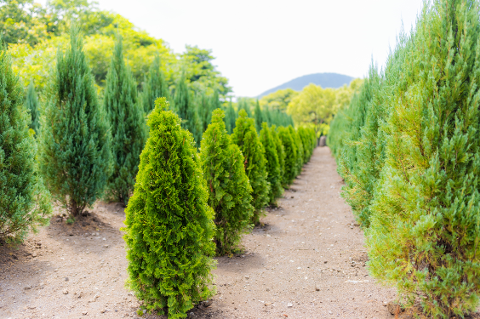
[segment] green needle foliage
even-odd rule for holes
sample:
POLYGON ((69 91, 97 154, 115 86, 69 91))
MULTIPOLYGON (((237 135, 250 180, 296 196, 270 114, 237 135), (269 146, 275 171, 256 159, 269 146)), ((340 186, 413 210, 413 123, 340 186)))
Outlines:
POLYGON ((304 159, 303 144, 299 135, 297 131, 292 126, 288 126, 289 131, 294 141, 296 148, 296 168, 295 172, 296 172, 295 176, 299 175, 301 172, 304 163, 304 159))
POLYGON ((245 171, 249 180, 253 190, 252 195, 253 199, 252 204, 255 209, 253 220, 254 224, 258 224, 264 207, 268 204, 270 187, 269 183, 267 179, 268 174, 266 165, 265 150, 257 134, 255 126, 254 119, 247 117, 246 111, 242 109, 236 122, 236 126, 232 135, 232 141, 239 146, 245 159, 245 171))
POLYGON ((125 234, 124 238, 127 246, 128 271, 129 275, 128 286, 144 304, 148 311, 158 310, 162 314, 168 313, 169 318, 187 318, 187 313, 195 304, 212 296, 215 292, 211 285, 213 280, 211 272, 215 267, 215 262, 210 256, 214 253, 215 247, 212 238, 214 234, 213 212, 207 203, 208 195, 193 137, 189 132, 181 128, 179 117, 170 111, 161 111, 169 106, 164 98, 159 98, 154 109, 149 116, 150 136, 141 155, 140 166, 134 191, 126 210, 125 234))
POLYGON ((285 155, 284 160, 284 164, 283 185, 286 189, 293 181, 297 175, 296 176, 297 166, 297 150, 296 146, 289 129, 285 127, 280 127, 277 129, 279 138, 283 146, 285 155))
MULTIPOLYGON (((285 158, 286 156, 283 144, 277 132, 277 129, 275 125, 270 126, 270 132, 273 139, 275 143, 279 164, 279 176, 282 187, 283 187, 285 170, 285 158)), ((283 193, 283 188, 282 191, 283 193)))
POLYGON ((40 115, 39 110, 40 106, 35 89, 33 83, 33 81, 31 81, 27 89, 26 101, 25 102, 27 108, 30 112, 31 120, 29 127, 31 129, 35 132, 35 137, 37 137, 39 133, 40 123, 40 115))
POLYGON ((262 124, 264 121, 264 115, 260 107, 259 101, 257 100, 254 110, 254 116, 257 133, 258 131, 259 133, 262 128, 262 124))
POLYGON ((269 203, 272 205, 276 205, 276 198, 280 197, 283 192, 279 159, 277 152, 276 142, 269 129, 267 123, 263 122, 262 124, 262 128, 260 132, 260 140, 265 150, 266 165, 268 176, 267 180, 270 184, 269 199, 269 203))
POLYGON ((181 119, 182 128, 186 129, 192 133, 194 137, 197 144, 199 144, 202 136, 200 119, 197 112, 197 108, 195 104, 195 100, 187 85, 185 75, 183 73, 177 84, 175 94, 175 109, 177 113, 181 119))
POLYGON ((477 309, 479 301, 480 287, 480 248, 478 244, 480 236, 480 179, 480 159, 479 118, 480 92, 478 84, 480 79, 480 14, 478 1, 456 0, 437 0, 426 4, 411 35, 401 35, 399 44, 388 60, 384 73, 379 73, 373 68, 363 86, 354 98, 349 108, 339 113, 332 124, 329 140, 339 163, 339 170, 347 184, 344 195, 365 227, 369 252, 369 271, 383 282, 397 287, 402 302, 407 308, 420 301, 427 318, 441 318, 464 317, 477 309))
POLYGON ((12 70, 12 64, 10 56, 6 53, 4 44, 0 39, 0 168, 0 240, 8 242, 22 242, 30 231, 35 231, 39 225, 47 225, 52 210, 48 191, 44 188, 42 178, 38 175, 35 156, 37 148, 36 142, 33 135, 29 133, 30 116, 23 103, 24 92, 18 78, 12 70))
POLYGON ((77 28, 73 27, 70 36, 70 46, 65 53, 58 52, 55 76, 52 82, 48 103, 46 107, 45 122, 42 122, 40 165, 47 184, 54 197, 66 206, 71 215, 76 216, 82 212, 87 205, 92 205, 103 193, 112 167, 111 140, 109 132, 109 124, 105 111, 98 102, 93 78, 84 53, 82 49, 82 41, 77 28))
POLYGON ((203 133, 208 127, 211 121, 211 116, 213 111, 212 108, 213 98, 210 97, 205 94, 205 92, 201 92, 197 94, 196 99, 196 103, 198 112, 199 120, 201 124, 201 132, 203 133))
POLYGON ((250 229, 254 209, 251 204, 252 200, 252 189, 244 168, 244 158, 238 146, 233 143, 225 128, 225 124, 223 120, 224 114, 222 110, 218 109, 213 112, 212 121, 203 135, 201 145, 200 156, 204 175, 210 195, 208 202, 215 212, 215 222, 217 229, 215 240, 218 256, 233 252, 237 247, 241 235, 250 229))
POLYGON ((161 69, 161 63, 160 58, 157 54, 154 59, 152 64, 149 69, 149 70, 143 89, 143 91, 139 97, 141 100, 145 114, 149 114, 153 109, 155 105, 155 100, 160 97, 164 97, 168 100, 170 100, 170 96, 167 82, 166 82, 164 74, 161 69))
POLYGON ((110 200, 119 201, 126 205, 133 189, 140 159, 140 154, 146 141, 147 135, 147 128, 145 123, 143 107, 137 101, 137 86, 132 74, 124 62, 123 51, 122 38, 118 35, 106 80, 106 86, 104 96, 105 109, 108 115, 111 129, 112 140, 113 172, 108 181, 107 190, 107 196, 110 200))
POLYGON ((232 134, 235 127, 235 123, 236 121, 237 115, 231 101, 230 101, 226 111, 225 120, 226 127, 228 134, 232 134))

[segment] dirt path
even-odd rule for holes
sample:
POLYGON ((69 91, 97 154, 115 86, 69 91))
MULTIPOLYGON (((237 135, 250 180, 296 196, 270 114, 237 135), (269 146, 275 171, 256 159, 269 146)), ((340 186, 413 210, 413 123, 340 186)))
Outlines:
MULTIPOLYGON (((218 258, 218 267, 215 273, 218 293, 210 307, 199 306, 188 316, 195 318, 392 318, 384 305, 395 297, 394 291, 376 284, 368 275, 364 265, 367 258, 363 244, 364 240, 361 230, 356 226, 350 209, 339 196, 342 181, 336 172, 336 166, 328 148, 317 148, 311 161, 279 202, 279 208, 269 211, 262 221, 266 226, 257 228, 244 238, 245 255, 218 258)), ((0 247, 0 318, 84 318, 88 317, 109 318, 137 317, 138 302, 124 287, 126 263, 124 245, 119 228, 123 226, 124 212, 119 206, 99 203, 90 215, 70 226, 55 216, 50 226, 33 236, 17 251, 0 247)))

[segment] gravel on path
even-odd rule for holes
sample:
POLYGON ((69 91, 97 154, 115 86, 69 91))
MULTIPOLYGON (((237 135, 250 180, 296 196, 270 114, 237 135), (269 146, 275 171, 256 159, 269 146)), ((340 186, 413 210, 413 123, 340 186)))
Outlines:
MULTIPOLYGON (((194 308, 189 314, 190 318, 392 318, 385 305, 396 297, 394 289, 382 287, 369 276, 365 264, 367 257, 362 231, 355 222, 350 208, 339 195, 343 183, 336 171, 336 165, 327 146, 316 149, 310 162, 304 166, 302 173, 278 202, 278 207, 269 209, 260 226, 243 238, 244 253, 237 256, 217 258, 216 283, 218 292, 211 302, 194 308)), ((66 224, 64 218, 54 216, 50 225, 28 239, 25 244, 16 249, 0 247, 0 318, 113 318, 136 317, 139 304, 133 295, 124 288, 127 264, 121 230, 125 216, 122 208, 117 204, 98 203, 92 210, 90 215, 77 220, 73 226, 66 224)), ((161 318, 153 315, 144 315, 143 318, 161 318)))

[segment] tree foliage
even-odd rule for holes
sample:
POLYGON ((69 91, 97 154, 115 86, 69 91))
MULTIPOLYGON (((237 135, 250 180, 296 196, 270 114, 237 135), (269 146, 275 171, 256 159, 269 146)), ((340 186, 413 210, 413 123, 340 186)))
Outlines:
POLYGON ((30 112, 31 120, 29 127, 35 132, 36 136, 39 134, 40 122, 40 111, 39 113, 40 104, 34 87, 33 82, 30 82, 30 83, 27 89, 26 99, 25 102, 27 109, 30 112))
POLYGON ((170 94, 168 86, 166 82, 164 74, 161 68, 161 63, 160 58, 157 54, 154 59, 147 76, 143 85, 143 90, 139 96, 145 115, 151 112, 155 106, 155 102, 157 98, 161 97, 165 97, 169 102, 170 98, 170 94))
POLYGON ((236 249, 240 239, 240 235, 250 228, 254 209, 251 204, 252 200, 252 188, 245 172, 243 155, 237 145, 233 143, 225 128, 225 124, 223 120, 224 114, 222 110, 218 109, 213 112, 212 121, 203 135, 200 154, 204 177, 210 194, 208 202, 215 212, 215 222, 217 229, 215 237, 218 255, 230 253, 236 249))
POLYGON ((187 313, 195 304, 212 296, 214 292, 211 272, 216 264, 210 256, 214 253, 214 245, 211 239, 214 235, 213 212, 207 203, 208 195, 194 141, 190 133, 180 127, 180 119, 172 111, 162 111, 168 107, 165 98, 159 98, 155 108, 149 116, 150 136, 141 155, 140 165, 134 192, 126 211, 126 224, 124 240, 126 240, 129 278, 128 285, 149 311, 157 310, 161 314, 168 313, 169 318, 187 318, 187 313))
POLYGON ((294 137, 291 135, 290 130, 286 127, 278 127, 277 132, 278 130, 278 136, 283 146, 285 156, 284 163, 283 186, 288 187, 292 182, 297 175, 297 149, 295 143, 294 137))
POLYGON ((269 193, 269 203, 275 206, 276 198, 281 196, 283 192, 282 183, 281 169, 279 160, 277 152, 277 142, 271 134, 271 130, 265 122, 264 122, 260 131, 260 140, 262 144, 265 151, 266 164, 267 172, 267 179, 270 185, 269 193))

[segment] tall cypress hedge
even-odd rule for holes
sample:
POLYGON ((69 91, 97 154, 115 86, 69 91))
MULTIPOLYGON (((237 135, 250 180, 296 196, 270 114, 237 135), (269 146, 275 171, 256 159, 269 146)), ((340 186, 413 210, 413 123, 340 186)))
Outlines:
POLYGON ((27 108, 30 112, 31 120, 29 127, 36 133, 34 137, 37 137, 39 133, 40 123, 40 114, 39 110, 40 106, 33 82, 34 81, 31 81, 27 89, 27 91, 25 103, 27 108))
POLYGON ((203 135, 200 151, 200 155, 204 176, 210 196, 208 202, 215 212, 215 222, 217 229, 215 237, 215 242, 217 246, 217 254, 222 255, 233 252, 239 243, 241 234, 246 232, 250 228, 254 209, 252 205, 252 189, 244 168, 244 158, 238 146, 233 143, 225 128, 225 124, 223 120, 224 114, 222 110, 218 109, 213 112, 212 121, 203 135))
POLYGON ((246 111, 242 109, 239 114, 234 131, 232 135, 232 141, 239 146, 245 159, 245 171, 249 179, 253 190, 252 195, 253 199, 252 204, 255 209, 253 220, 255 224, 259 223, 259 220, 264 208, 269 201, 269 197, 270 185, 267 179, 268 174, 266 165, 265 150, 257 134, 254 119, 247 117, 246 111))
POLYGON ((270 126, 270 132, 273 140, 274 140, 276 148, 279 164, 279 175, 282 187, 283 187, 284 182, 285 166, 285 160, 286 156, 283 144, 278 134, 277 129, 275 125, 270 126))
POLYGON ((269 195, 269 202, 271 205, 275 205, 276 199, 282 195, 283 190, 281 182, 281 169, 277 152, 277 148, 276 141, 272 135, 267 123, 263 122, 262 124, 262 128, 260 132, 260 140, 265 150, 266 166, 268 175, 267 179, 270 184, 269 195))
POLYGON ((0 240, 10 242, 22 242, 31 230, 35 231, 39 225, 46 225, 52 210, 48 191, 44 188, 43 182, 36 165, 36 156, 37 146, 36 141, 29 131, 29 125, 31 121, 30 115, 23 103, 24 92, 17 75, 13 72, 11 58, 6 52, 4 45, 0 38, 0 167, 0 240))
POLYGON ((140 165, 134 192, 126 210, 126 225, 124 238, 127 246, 128 271, 129 275, 128 285, 149 311, 157 310, 161 314, 167 313, 170 318, 187 318, 187 313, 195 304, 212 296, 215 291, 212 287, 212 277, 211 272, 215 266, 215 262, 210 256, 214 253, 215 247, 212 238, 214 234, 213 212, 207 203, 208 195, 194 141, 190 133, 180 127, 180 119, 172 111, 162 111, 168 107, 165 98, 159 98, 156 107, 149 116, 150 136, 141 155, 140 165))
POLYGON ((411 35, 402 35, 396 48, 389 58, 384 73, 378 73, 374 68, 348 109, 337 116, 332 124, 329 138, 340 165, 340 172, 348 184, 344 194, 366 229, 370 273, 383 282, 397 287, 401 300, 405 307, 410 307, 419 301, 426 316, 430 318, 462 317, 474 311, 478 305, 480 288, 480 250, 478 243, 480 236, 480 195, 479 191, 480 155, 479 124, 480 30, 478 1, 452 0, 438 0, 426 4, 411 35))
POLYGON ((110 199, 122 202, 126 205, 133 190, 140 160, 140 154, 143 149, 147 136, 147 128, 145 122, 143 107, 137 101, 137 85, 130 70, 126 65, 124 60, 122 38, 118 36, 107 77, 104 98, 105 109, 108 115, 111 129, 112 139, 113 172, 108 181, 107 189, 110 199))
POLYGON ((40 166, 47 185, 54 197, 66 206, 71 215, 75 216, 81 213, 87 205, 91 205, 102 195, 110 175, 112 166, 111 139, 108 119, 103 107, 98 102, 93 77, 84 53, 82 39, 77 28, 73 27, 70 33, 70 44, 65 53, 59 52, 57 56, 57 63, 45 113, 45 120, 42 124, 40 159, 40 166))
POLYGON ((284 150, 285 158, 284 163, 283 186, 286 188, 292 183, 296 176, 297 168, 297 149, 293 138, 291 134, 289 129, 281 126, 277 129, 279 138, 282 143, 284 150))

